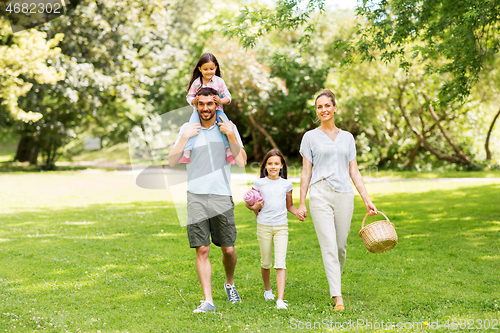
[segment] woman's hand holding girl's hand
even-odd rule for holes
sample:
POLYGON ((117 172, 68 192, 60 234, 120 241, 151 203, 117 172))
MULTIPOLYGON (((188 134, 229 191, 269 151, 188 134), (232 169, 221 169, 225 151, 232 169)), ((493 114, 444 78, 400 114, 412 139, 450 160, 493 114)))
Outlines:
POLYGON ((299 205, 299 207, 296 215, 297 217, 300 221, 304 221, 307 216, 307 209, 305 205, 299 205))
POLYGON ((297 210, 296 216, 299 221, 303 221, 306 219, 304 218, 303 218, 301 214, 300 216, 298 211, 297 210))
POLYGON ((365 206, 368 212, 369 216, 377 215, 378 213, 376 206, 370 201, 371 202, 365 203, 365 206))

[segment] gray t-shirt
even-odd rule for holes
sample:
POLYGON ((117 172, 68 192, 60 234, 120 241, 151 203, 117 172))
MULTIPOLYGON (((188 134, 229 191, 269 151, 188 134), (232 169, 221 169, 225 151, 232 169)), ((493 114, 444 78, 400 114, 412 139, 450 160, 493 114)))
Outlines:
POLYGON ((286 197, 287 193, 293 190, 293 185, 291 181, 287 179, 280 178, 276 180, 272 180, 267 177, 258 179, 253 183, 253 188, 260 191, 261 195, 264 200, 264 205, 257 217, 257 223, 270 226, 277 226, 287 224, 287 216, 286 197))
POLYGON ((305 133, 302 139, 300 147, 300 154, 312 163, 312 173, 310 186, 319 181, 325 178, 332 189, 338 192, 352 192, 349 170, 349 162, 356 158, 356 150, 354 138, 351 133, 340 129, 334 142, 321 130, 317 128, 305 133))

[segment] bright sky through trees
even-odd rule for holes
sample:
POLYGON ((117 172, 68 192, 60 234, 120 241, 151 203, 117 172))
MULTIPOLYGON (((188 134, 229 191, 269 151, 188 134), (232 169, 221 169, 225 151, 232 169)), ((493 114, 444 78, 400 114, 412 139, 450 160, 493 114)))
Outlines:
POLYGON ((328 7, 342 9, 354 9, 355 5, 356 7, 357 1, 355 0, 326 0, 326 2, 325 2, 328 7))
MULTIPOLYGON (((326 0, 325 3, 327 7, 334 9, 354 9, 357 3, 357 0, 326 0)), ((276 2, 276 0, 260 0, 264 3, 266 3, 271 4, 276 2)))

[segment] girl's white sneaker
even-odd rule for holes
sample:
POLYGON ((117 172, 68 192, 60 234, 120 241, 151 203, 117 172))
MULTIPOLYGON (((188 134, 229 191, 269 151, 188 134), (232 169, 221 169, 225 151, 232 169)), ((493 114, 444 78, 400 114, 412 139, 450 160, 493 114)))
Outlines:
POLYGON ((281 300, 277 300, 276 305, 276 309, 287 309, 288 304, 286 302, 288 301, 281 300))
POLYGON ((265 291, 264 293, 264 297, 266 301, 269 300, 274 300, 275 296, 272 292, 272 290, 268 290, 270 291, 265 291))

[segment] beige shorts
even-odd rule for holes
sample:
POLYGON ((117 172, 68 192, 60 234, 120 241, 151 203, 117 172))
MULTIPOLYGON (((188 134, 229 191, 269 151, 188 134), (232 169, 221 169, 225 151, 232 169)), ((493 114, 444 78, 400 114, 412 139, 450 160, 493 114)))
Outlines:
POLYGON ((287 224, 276 226, 268 226, 257 223, 257 238, 259 243, 261 254, 261 267, 265 269, 270 269, 272 266, 272 248, 274 242, 274 254, 275 260, 274 269, 286 269, 286 257, 288 238, 288 228, 287 224))

